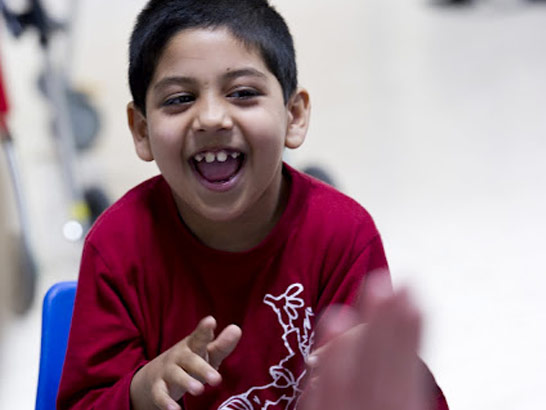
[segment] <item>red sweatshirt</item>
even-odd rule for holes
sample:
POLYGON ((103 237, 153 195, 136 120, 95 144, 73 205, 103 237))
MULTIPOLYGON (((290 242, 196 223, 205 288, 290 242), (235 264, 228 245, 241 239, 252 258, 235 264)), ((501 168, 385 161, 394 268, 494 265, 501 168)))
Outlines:
MULTIPOLYGON (((86 238, 66 358, 58 398, 58 409, 130 410, 129 388, 132 377, 139 368, 192 332, 200 319, 208 315, 215 316, 220 330, 232 322, 243 329, 242 337, 236 349, 220 366, 223 383, 215 388, 208 386, 200 397, 185 395, 181 401, 185 409, 292 409, 296 406, 305 373, 304 361, 312 346, 315 316, 332 303, 352 303, 363 277, 370 271, 387 265, 379 235, 369 214, 353 200, 330 187, 286 166, 284 171, 290 183, 290 194, 287 206, 278 223, 265 240, 254 248, 244 252, 232 253, 210 249, 194 237, 179 217, 170 189, 162 177, 155 177, 134 188, 102 215, 86 238)), ((438 389, 438 396, 443 404, 443 397, 438 389)))

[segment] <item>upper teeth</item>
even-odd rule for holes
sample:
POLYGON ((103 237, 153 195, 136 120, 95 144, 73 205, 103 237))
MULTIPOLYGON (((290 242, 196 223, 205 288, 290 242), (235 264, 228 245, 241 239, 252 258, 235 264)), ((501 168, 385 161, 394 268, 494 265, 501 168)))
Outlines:
POLYGON ((208 163, 212 163, 215 159, 215 154, 210 152, 207 152, 205 155, 205 161, 208 163))
POLYGON ((210 151, 199 153, 194 156, 195 161, 200 162, 204 160, 208 163, 211 163, 215 161, 221 162, 225 162, 230 155, 234 159, 238 158, 240 154, 239 152, 233 152, 228 154, 225 150, 221 150, 217 152, 212 152, 210 151))
POLYGON ((227 153, 225 151, 221 151, 217 153, 216 157, 217 161, 221 162, 225 162, 227 159, 227 153))

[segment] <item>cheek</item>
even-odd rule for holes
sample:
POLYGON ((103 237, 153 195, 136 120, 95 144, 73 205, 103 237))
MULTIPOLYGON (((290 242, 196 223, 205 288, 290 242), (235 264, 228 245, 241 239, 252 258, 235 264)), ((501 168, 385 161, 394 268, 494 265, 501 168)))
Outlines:
POLYGON ((249 115, 247 122, 246 120, 248 134, 253 135, 253 144, 260 145, 255 148, 267 149, 271 152, 281 150, 284 146, 284 142, 286 134, 286 127, 287 121, 286 116, 281 113, 273 111, 273 116, 271 112, 262 112, 261 115, 249 115))
POLYGON ((168 155, 178 154, 182 148, 183 140, 179 125, 174 121, 163 120, 159 122, 152 123, 149 131, 150 133, 150 139, 153 151, 158 154, 161 153, 168 155))

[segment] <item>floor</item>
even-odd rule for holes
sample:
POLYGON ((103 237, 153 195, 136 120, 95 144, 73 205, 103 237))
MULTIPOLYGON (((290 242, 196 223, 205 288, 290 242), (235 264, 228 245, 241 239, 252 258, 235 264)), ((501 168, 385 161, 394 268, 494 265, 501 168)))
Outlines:
MULTIPOLYGON (((313 102, 312 124, 305 146, 286 156, 297 167, 319 163, 331 172, 341 189, 365 205, 381 230, 396 285, 408 284, 418 296, 427 318, 423 355, 445 391, 452 409, 532 410, 543 407, 542 392, 546 390, 546 318, 546 264, 544 256, 546 225, 546 50, 546 2, 511 0, 482 0, 469 7, 441 7, 425 0, 368 0, 364 2, 318 0, 272 1, 287 18, 296 40, 301 82, 310 90, 313 102)), ((32 228, 32 243, 40 269, 39 288, 34 306, 27 315, 10 320, 5 327, 0 354, 0 409, 33 409, 35 397, 40 338, 40 302, 46 289, 56 281, 76 278, 81 243, 66 242, 61 233, 67 202, 59 161, 49 134, 48 110, 34 83, 43 66, 34 36, 28 34, 16 43, 1 27, 2 64, 10 85, 13 110, 10 120, 16 139, 32 228)), ((142 179, 157 172, 154 166, 137 161, 124 120, 125 103, 129 100, 125 77, 125 48, 131 25, 144 0, 81 0, 76 18, 70 72, 73 82, 90 96, 100 113, 101 131, 92 149, 81 155, 77 164, 82 183, 99 185, 114 199, 142 179)), ((62 16, 62 1, 51 1, 53 10, 62 16)))

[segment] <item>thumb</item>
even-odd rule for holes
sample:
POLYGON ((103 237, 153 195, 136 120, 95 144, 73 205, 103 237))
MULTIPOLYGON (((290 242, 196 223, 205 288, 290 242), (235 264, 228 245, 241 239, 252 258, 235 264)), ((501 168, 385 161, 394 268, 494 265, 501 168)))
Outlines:
POLYGON ((216 339, 209 343, 207 347, 209 362, 215 369, 219 368, 223 360, 230 354, 231 354, 239 342, 242 335, 242 331, 237 325, 229 325, 218 335, 216 339))
POLYGON ((315 346, 316 346, 315 352, 321 349, 321 347, 328 344, 332 341, 357 325, 360 321, 360 319, 355 311, 352 307, 344 305, 332 305, 327 308, 325 312, 321 316, 316 327, 316 333, 317 337, 315 346))

